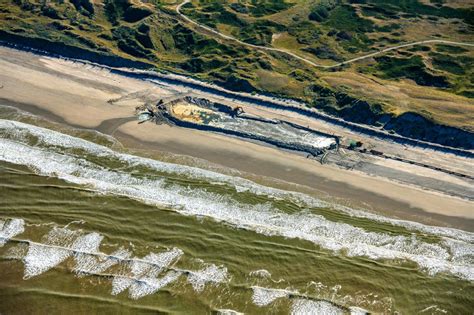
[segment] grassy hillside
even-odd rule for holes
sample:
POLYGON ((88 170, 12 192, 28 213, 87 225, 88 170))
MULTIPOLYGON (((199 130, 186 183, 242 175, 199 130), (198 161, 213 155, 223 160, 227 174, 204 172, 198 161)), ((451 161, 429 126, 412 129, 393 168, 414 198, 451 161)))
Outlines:
MULTIPOLYGON (((168 0, 54 0, 0 0, 0 30, 33 38, 42 38, 103 53, 151 63, 159 69, 191 75, 200 79, 214 82, 234 90, 266 92, 304 100, 313 106, 350 120, 368 122, 366 113, 355 110, 363 102, 370 113, 398 115, 410 110, 438 123, 472 129, 474 114, 473 49, 442 45, 435 45, 407 48, 338 69, 327 71, 312 67, 285 54, 254 49, 206 33, 180 18, 174 11, 180 1, 168 0)), ((194 0, 183 7, 182 12, 194 20, 249 43, 286 49, 316 62, 329 64, 362 55, 386 47, 409 41, 437 38, 473 42, 473 3, 420 0, 391 1, 373 0, 237 0, 194 0)))
MULTIPOLYGON (((182 12, 195 20, 249 43, 264 46, 272 46, 287 49, 320 63, 330 64, 401 43, 429 38, 450 38, 454 36, 460 40, 473 41, 474 10, 467 4, 465 8, 452 8, 437 0, 430 4, 425 4, 415 0, 405 1, 353 0, 346 2, 333 0, 284 2, 283 0, 275 1, 212 1, 199 0, 185 5, 182 12), (443 30, 445 34, 434 33, 423 24, 429 23, 435 26, 449 23, 458 25, 457 29, 443 30), (417 25, 427 31, 415 35, 413 28, 417 25)), ((419 85, 443 88, 453 93, 470 97, 474 88, 472 81, 472 72, 460 71, 460 67, 468 69, 473 60, 472 51, 463 50, 459 52, 462 56, 452 56, 452 52, 445 50, 441 53, 425 53, 431 49, 405 51, 389 58, 378 58, 374 60, 377 64, 371 74, 384 79, 416 78, 415 82, 419 85), (389 71, 394 65, 397 69, 389 71)), ((361 73, 369 73, 366 69, 355 69, 361 73)))

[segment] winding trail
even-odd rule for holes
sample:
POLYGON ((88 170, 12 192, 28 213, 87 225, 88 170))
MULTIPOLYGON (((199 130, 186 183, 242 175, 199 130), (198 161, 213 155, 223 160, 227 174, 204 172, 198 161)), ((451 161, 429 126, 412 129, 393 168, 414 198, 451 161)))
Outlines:
POLYGON ((190 23, 198 27, 225 39, 233 41, 245 46, 261 50, 280 52, 291 56, 312 66, 326 69, 335 68, 340 66, 376 56, 394 50, 402 48, 426 44, 439 43, 451 45, 465 46, 474 47, 474 43, 465 43, 439 39, 425 40, 407 43, 387 48, 362 56, 354 58, 341 62, 330 65, 325 65, 319 64, 286 50, 270 47, 256 45, 244 42, 231 36, 221 33, 218 31, 205 25, 199 23, 191 19, 182 13, 181 10, 182 6, 192 1, 190 0, 185 0, 176 7, 177 14, 190 23))

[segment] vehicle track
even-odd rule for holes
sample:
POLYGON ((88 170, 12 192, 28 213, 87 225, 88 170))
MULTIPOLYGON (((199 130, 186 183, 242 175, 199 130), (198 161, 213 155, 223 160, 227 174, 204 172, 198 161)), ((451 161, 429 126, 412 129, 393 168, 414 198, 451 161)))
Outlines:
POLYGON ((330 65, 319 64, 286 50, 270 47, 256 45, 244 42, 231 36, 221 33, 214 29, 199 23, 189 18, 180 11, 183 5, 191 2, 191 0, 185 0, 176 7, 177 14, 190 23, 198 27, 225 39, 233 41, 245 46, 260 50, 273 51, 286 54, 315 67, 329 69, 339 67, 343 65, 352 63, 379 55, 384 53, 402 48, 426 44, 441 43, 451 45, 474 47, 474 43, 467 43, 438 39, 425 40, 407 43, 387 48, 365 55, 330 65))

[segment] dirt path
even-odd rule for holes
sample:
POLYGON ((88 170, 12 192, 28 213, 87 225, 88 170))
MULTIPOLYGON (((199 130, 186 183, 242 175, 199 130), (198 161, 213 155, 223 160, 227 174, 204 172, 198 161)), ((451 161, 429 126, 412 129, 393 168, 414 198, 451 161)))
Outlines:
POLYGON ((202 24, 196 22, 185 15, 180 11, 183 5, 192 1, 190 0, 185 0, 176 7, 176 11, 182 18, 198 27, 216 35, 222 38, 236 42, 242 45, 256 49, 279 52, 289 55, 299 60, 316 67, 328 69, 337 67, 376 56, 394 50, 402 48, 426 44, 439 43, 451 45, 474 47, 474 43, 467 43, 444 40, 437 39, 429 40, 425 40, 403 44, 387 48, 362 56, 354 58, 341 62, 330 65, 326 65, 318 64, 305 58, 286 50, 270 47, 256 45, 247 43, 228 35, 221 33, 214 29, 202 24))

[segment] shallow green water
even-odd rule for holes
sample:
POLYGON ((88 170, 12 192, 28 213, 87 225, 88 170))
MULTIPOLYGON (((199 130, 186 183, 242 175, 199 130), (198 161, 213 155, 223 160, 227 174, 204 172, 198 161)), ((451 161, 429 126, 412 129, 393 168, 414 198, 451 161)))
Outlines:
POLYGON ((462 231, 427 226, 411 222, 397 221, 346 208, 307 196, 262 186, 244 179, 180 165, 158 162, 108 149, 114 142, 96 135, 65 130, 60 133, 9 120, 0 120, 0 238, 5 244, 0 249, 0 313, 85 313, 96 312, 113 313, 162 312, 203 314, 225 309, 248 313, 304 313, 355 312, 354 306, 376 313, 431 314, 471 314, 473 308, 474 234, 462 231), (82 141, 79 136, 97 143, 82 141))

